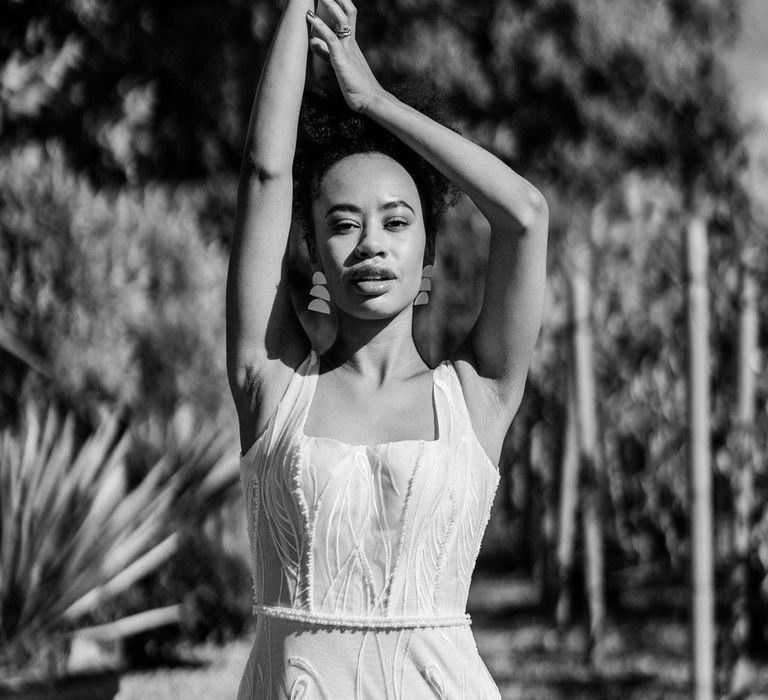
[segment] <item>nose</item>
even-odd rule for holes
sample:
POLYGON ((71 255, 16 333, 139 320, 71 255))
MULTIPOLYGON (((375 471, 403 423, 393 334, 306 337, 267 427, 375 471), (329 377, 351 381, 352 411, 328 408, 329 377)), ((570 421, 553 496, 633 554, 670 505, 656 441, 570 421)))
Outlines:
POLYGON ((358 242, 355 249, 355 254, 360 258, 369 258, 386 255, 386 248, 384 242, 383 232, 377 226, 367 224, 362 227, 358 242))

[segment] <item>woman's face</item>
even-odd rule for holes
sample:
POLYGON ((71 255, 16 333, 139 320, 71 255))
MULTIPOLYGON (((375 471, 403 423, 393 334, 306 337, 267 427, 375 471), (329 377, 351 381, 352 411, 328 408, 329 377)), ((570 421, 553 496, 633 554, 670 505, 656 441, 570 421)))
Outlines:
POLYGON ((373 319, 392 317, 411 305, 418 293, 424 261, 426 236, 419 194, 411 176, 399 163, 382 154, 368 153, 349 156, 335 163, 324 176, 313 204, 313 216, 317 259, 327 279, 329 292, 334 303, 341 311, 358 318, 373 319))

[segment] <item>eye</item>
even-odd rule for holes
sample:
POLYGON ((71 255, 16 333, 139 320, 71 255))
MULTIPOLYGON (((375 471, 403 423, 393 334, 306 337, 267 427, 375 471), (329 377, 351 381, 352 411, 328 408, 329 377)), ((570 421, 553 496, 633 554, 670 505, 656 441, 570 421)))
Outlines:
POLYGON ((358 223, 353 220, 345 219, 336 221, 331 224, 331 228, 334 232, 341 233, 346 233, 354 230, 358 228, 358 223))
POLYGON ((403 229, 407 227, 409 223, 408 219, 401 217, 394 217, 386 220, 385 227, 389 230, 393 230, 398 231, 403 229))

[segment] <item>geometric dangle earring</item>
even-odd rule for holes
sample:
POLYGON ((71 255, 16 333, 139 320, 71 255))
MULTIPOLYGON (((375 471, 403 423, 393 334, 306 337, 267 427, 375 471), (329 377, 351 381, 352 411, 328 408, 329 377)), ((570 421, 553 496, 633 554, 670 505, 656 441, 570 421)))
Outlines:
POLYGON ((425 305, 429 303, 429 292, 432 290, 431 279, 433 272, 433 265, 427 265, 423 268, 422 275, 422 279, 419 292, 414 301, 414 306, 425 305))
POLYGON ((327 280, 323 272, 318 271, 313 274, 312 281, 313 285, 309 293, 312 298, 308 306, 308 310, 328 315, 331 313, 330 302, 330 295, 327 288, 327 280))

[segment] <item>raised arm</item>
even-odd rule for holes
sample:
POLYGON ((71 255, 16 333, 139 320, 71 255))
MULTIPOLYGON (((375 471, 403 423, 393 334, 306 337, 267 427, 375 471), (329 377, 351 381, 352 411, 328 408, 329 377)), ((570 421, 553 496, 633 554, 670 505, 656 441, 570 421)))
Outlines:
MULTIPOLYGON (((327 49, 340 87, 349 107, 365 114, 392 132, 455 183, 471 198, 490 223, 492 235, 484 298, 478 320, 454 359, 471 412, 477 417, 488 416, 488 439, 484 441, 490 452, 495 452, 521 400, 531 356, 540 325, 545 278, 548 214, 546 203, 538 190, 489 152, 399 101, 380 87, 369 68, 353 35, 339 39, 319 18, 311 17, 310 22, 326 46, 316 46, 313 38, 313 49, 327 49)), ((322 0, 336 7, 338 25, 350 20, 353 27, 356 11, 350 0, 322 0)))
POLYGON ((245 145, 238 192, 237 214, 227 282, 227 362, 229 381, 238 411, 242 448, 246 450, 263 426, 283 392, 294 368, 308 352, 308 341, 292 308, 285 279, 284 264, 292 214, 292 165, 295 151, 298 119, 306 74, 308 51, 307 11, 313 8, 313 0, 288 0, 256 91, 245 145))
POLYGON ((488 151, 407 106, 382 90, 376 94, 364 108, 365 113, 392 131, 456 184, 469 196, 488 220, 491 228, 491 241, 484 296, 479 316, 460 352, 461 358, 471 362, 480 376, 497 382, 504 404, 517 408, 527 373, 530 358, 540 325, 545 272, 548 214, 545 201, 539 191, 488 151))

